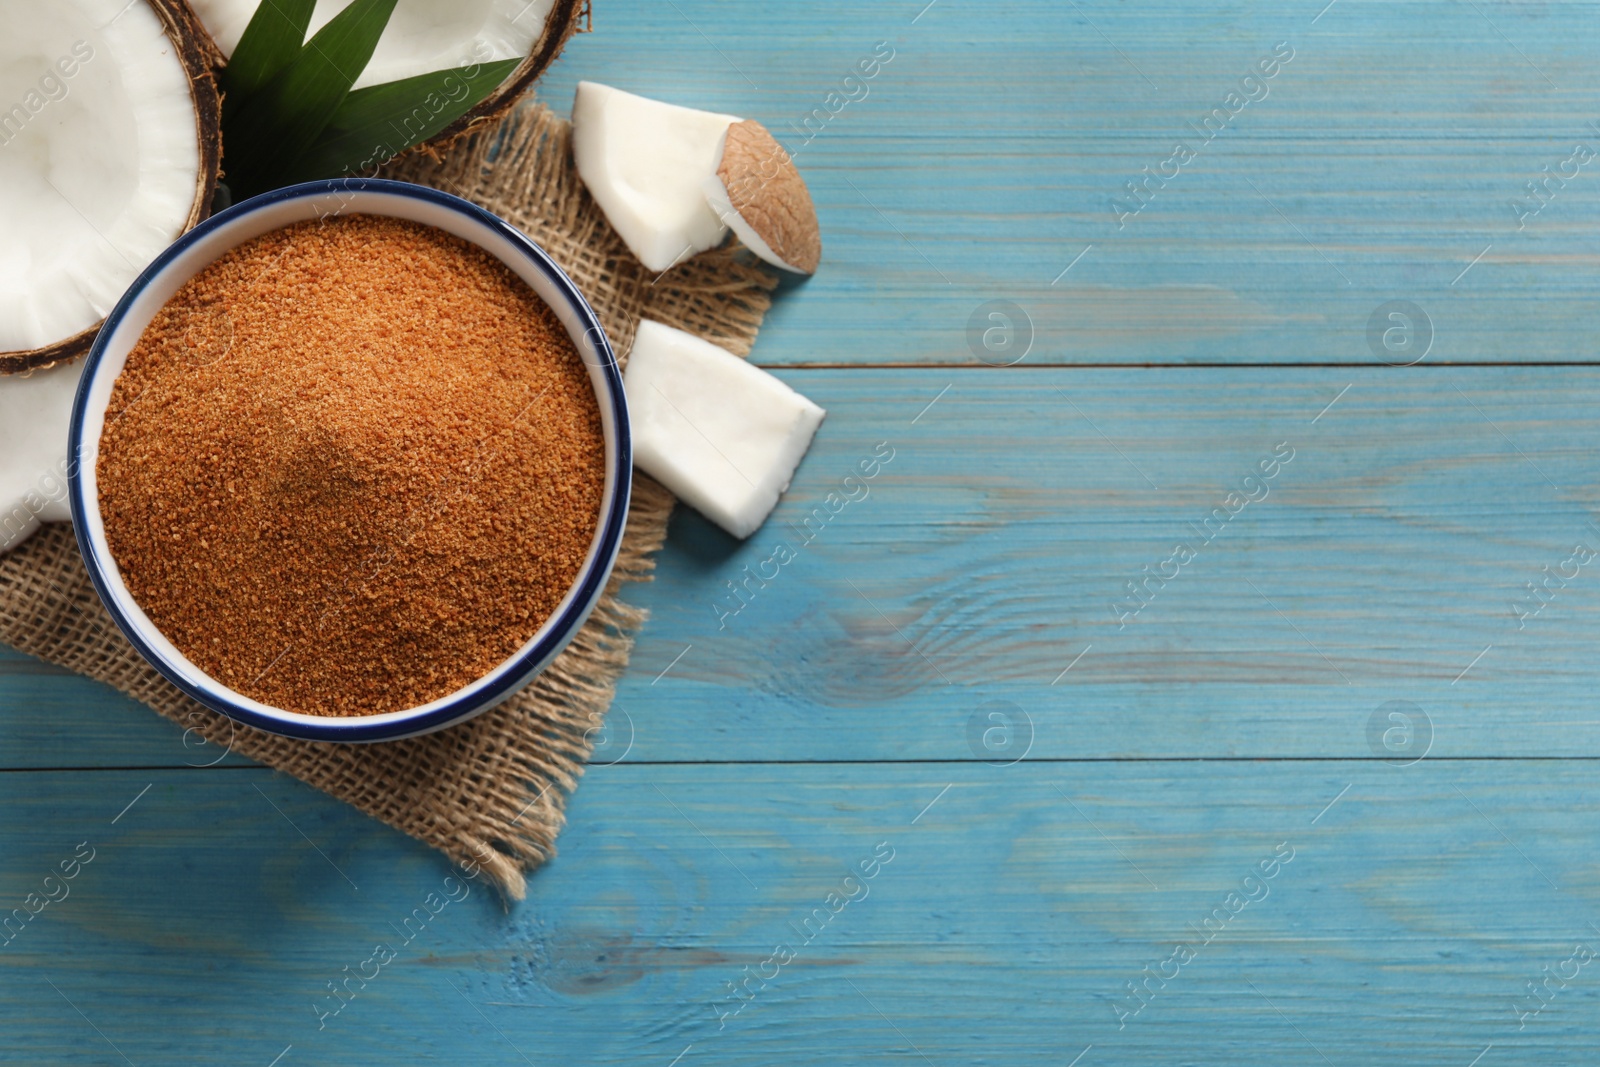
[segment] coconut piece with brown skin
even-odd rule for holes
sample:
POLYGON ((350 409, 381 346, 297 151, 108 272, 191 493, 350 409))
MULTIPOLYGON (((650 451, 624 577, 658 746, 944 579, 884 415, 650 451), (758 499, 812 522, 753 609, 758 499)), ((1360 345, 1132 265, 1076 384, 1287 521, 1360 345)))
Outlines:
POLYGON ((659 273, 700 252, 722 244, 728 229, 707 203, 701 184, 715 173, 724 134, 737 116, 675 105, 594 82, 578 82, 572 110, 572 153, 577 173, 621 239, 645 268, 659 273))
POLYGON ((752 119, 731 124, 725 133, 716 174, 704 181, 702 188, 709 205, 751 251, 768 262, 788 271, 809 275, 815 273, 821 258, 820 228, 811 196, 791 157, 764 126, 752 119))
POLYGON ((220 103, 212 75, 217 53, 185 0, 54 0, 17 7, 0 38, 0 226, 8 238, 0 252, 0 375, 47 367, 79 356, 89 349, 101 321, 133 280, 171 241, 207 216, 218 176, 220 103))
POLYGON ((578 173, 622 240, 645 267, 660 272, 723 241, 730 227, 755 254, 783 269, 806 274, 815 272, 821 256, 820 232, 812 199, 790 156, 760 123, 731 115, 670 104, 597 83, 579 82, 572 111, 574 161, 578 173))

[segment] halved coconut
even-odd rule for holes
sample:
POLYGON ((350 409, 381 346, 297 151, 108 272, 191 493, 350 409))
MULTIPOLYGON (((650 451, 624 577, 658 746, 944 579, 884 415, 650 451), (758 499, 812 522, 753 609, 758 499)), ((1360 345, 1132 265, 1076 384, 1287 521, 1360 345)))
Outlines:
MULTIPOLYGON (((473 64, 520 58, 524 60, 492 94, 428 142, 445 145, 471 126, 510 107, 554 61, 571 36, 578 31, 588 0, 399 0, 368 65, 352 85, 356 89, 473 64)), ((223 57, 230 57, 261 0, 192 0, 193 6, 223 57)), ((312 35, 355 0, 317 0, 308 32, 312 35)))
POLYGON ((762 259, 788 271, 809 275, 815 273, 821 258, 820 228, 811 196, 791 157, 764 126, 752 119, 732 124, 725 133, 716 173, 703 181, 702 190, 710 206, 748 248, 762 259))
POLYGON ((578 83, 572 114, 572 147, 577 172, 617 233, 645 268, 659 272, 721 242, 728 230, 707 202, 700 184, 715 172, 724 133, 739 117, 667 104, 593 82, 578 83))
POLYGON ((0 168, 0 310, 0 373, 12 373, 68 360, 87 350, 102 319, 138 274, 175 238, 206 216, 214 193, 219 159, 219 102, 211 71, 216 55, 185 0, 50 0, 46 3, 11 4, 0 46, 0 168))

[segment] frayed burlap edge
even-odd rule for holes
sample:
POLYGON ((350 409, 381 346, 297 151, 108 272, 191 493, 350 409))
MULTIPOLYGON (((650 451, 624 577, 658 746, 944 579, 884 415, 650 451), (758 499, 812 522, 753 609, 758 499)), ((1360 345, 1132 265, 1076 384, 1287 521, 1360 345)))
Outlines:
MULTIPOLYGON (((224 748, 288 773, 441 851, 455 863, 480 866, 512 899, 525 897, 527 873, 554 854, 567 797, 576 786, 646 613, 618 596, 626 582, 649 581, 675 500, 659 483, 635 474, 632 508, 614 573, 594 613, 568 648, 527 689, 467 723, 426 737, 366 746, 303 742, 241 727, 191 701, 144 662, 115 627, 93 591, 69 526, 48 526, 0 560, 0 642, 112 685, 187 728, 183 741, 210 763, 224 748)), ((619 354, 629 351, 639 320, 652 317, 697 334, 741 354, 748 354, 769 303, 774 278, 728 249, 705 254, 658 277, 633 259, 583 188, 570 163, 570 126, 540 106, 528 104, 466 139, 443 161, 407 158, 384 175, 434 186, 475 201, 523 229, 570 274, 598 312, 619 354)))

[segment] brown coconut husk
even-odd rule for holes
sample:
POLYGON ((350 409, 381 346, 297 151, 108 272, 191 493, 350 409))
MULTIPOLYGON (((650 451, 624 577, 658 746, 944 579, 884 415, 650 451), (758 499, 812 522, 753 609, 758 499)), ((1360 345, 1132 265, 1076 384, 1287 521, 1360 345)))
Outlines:
POLYGON ((764 126, 752 119, 732 124, 726 133, 723 156, 717 172, 734 210, 766 244, 788 270, 809 275, 817 271, 822 251, 819 222, 808 188, 790 156, 764 126))
MULTIPOLYGON (((221 103, 213 71, 221 57, 186 0, 144 0, 159 16, 189 79, 194 108, 201 164, 189 213, 180 232, 186 232, 209 215, 219 175, 221 155, 220 119, 221 103)), ((102 324, 97 323, 77 334, 38 349, 0 352, 0 376, 42 369, 73 360, 89 350, 102 324)))
POLYGON ((547 18, 543 33, 523 61, 494 92, 438 134, 412 149, 437 160, 443 152, 475 127, 501 117, 531 90, 537 80, 555 61, 574 34, 592 31, 592 12, 589 0, 556 0, 547 18))

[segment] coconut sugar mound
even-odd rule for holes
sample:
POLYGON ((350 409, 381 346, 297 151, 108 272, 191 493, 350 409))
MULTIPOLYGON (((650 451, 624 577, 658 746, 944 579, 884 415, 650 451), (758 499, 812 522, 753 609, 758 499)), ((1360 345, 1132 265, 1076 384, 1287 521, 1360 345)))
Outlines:
POLYGON ((605 472, 601 417, 586 367, 552 310, 502 263, 466 242, 428 226, 388 218, 356 215, 296 224, 235 248, 184 285, 150 323, 114 386, 96 468, 108 544, 130 592, 157 628, 197 667, 241 694, 284 710, 326 716, 373 714, 419 706, 471 683, 515 653, 551 615, 581 570, 598 525, 605 472))

